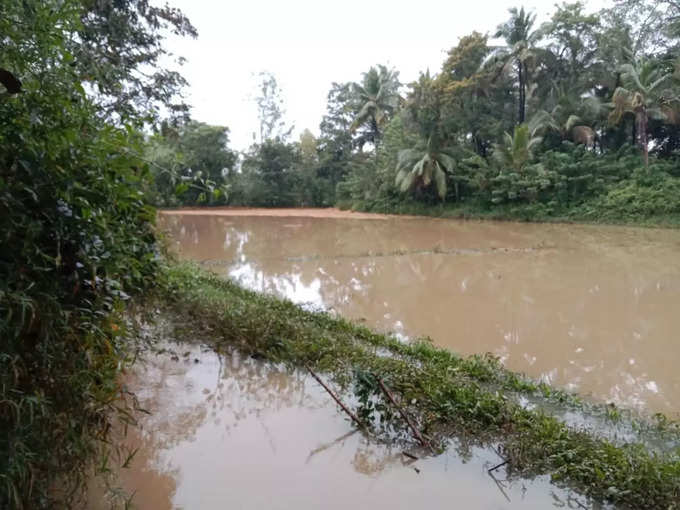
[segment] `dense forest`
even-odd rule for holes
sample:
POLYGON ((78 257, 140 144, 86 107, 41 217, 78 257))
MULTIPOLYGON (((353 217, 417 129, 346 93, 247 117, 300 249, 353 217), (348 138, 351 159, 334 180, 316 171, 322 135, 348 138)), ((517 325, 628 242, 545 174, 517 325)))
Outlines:
POLYGON ((680 45, 680 3, 672 1, 623 0, 600 12, 590 14, 584 2, 558 4, 548 22, 537 24, 536 15, 521 8, 510 8, 507 20, 493 33, 473 32, 459 39, 437 72, 424 72, 415 83, 400 84, 398 70, 377 64, 352 83, 333 83, 318 139, 307 130, 294 142, 283 121, 281 93, 273 76, 262 73, 257 101, 261 128, 257 141, 242 155, 227 149, 228 129, 193 122, 166 129, 150 140, 149 157, 155 164, 157 205, 223 204, 257 206, 339 206, 365 210, 536 219, 552 218, 609 221, 669 220, 680 212, 680 45))
POLYGON ((134 357, 122 312, 130 300, 158 284, 164 259, 154 231, 156 205, 339 206, 381 211, 533 218, 571 218, 610 221, 633 221, 680 216, 680 3, 674 0, 617 0, 612 8, 590 15, 581 3, 560 5, 547 23, 538 27, 534 13, 511 8, 507 21, 491 34, 473 33, 459 39, 437 73, 425 73, 414 83, 402 85, 397 71, 377 64, 354 82, 333 84, 318 138, 308 131, 294 142, 282 112, 281 92, 272 74, 261 74, 257 100, 261 128, 255 143, 243 155, 229 149, 229 129, 193 121, 180 93, 187 83, 179 72, 165 65, 175 58, 167 49, 166 35, 196 37, 198 32, 179 10, 144 0, 12 0, 0 2, 0 440, 0 508, 60 508, 78 499, 96 461, 99 471, 107 471, 112 415, 132 422, 134 402, 117 378, 134 357))

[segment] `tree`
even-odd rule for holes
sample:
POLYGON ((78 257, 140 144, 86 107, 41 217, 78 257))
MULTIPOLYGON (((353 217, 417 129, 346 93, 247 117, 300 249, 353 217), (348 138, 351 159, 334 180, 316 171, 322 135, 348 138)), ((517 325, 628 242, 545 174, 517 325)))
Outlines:
POLYGON ((421 75, 418 82, 413 84, 405 110, 411 123, 415 125, 421 137, 419 143, 413 148, 401 150, 398 155, 396 181, 397 186, 404 192, 414 189, 428 188, 433 183, 441 201, 445 198, 447 190, 447 173, 452 173, 456 165, 451 149, 442 148, 446 137, 442 116, 442 91, 428 73, 421 75))
POLYGON ((202 203, 213 203, 223 201, 226 197, 228 187, 227 180, 233 170, 237 160, 236 154, 228 148, 228 127, 212 126, 200 122, 192 121, 177 129, 165 128, 162 133, 151 138, 147 151, 147 157, 152 163, 151 171, 154 177, 154 188, 152 194, 157 205, 174 205, 178 202, 184 205, 194 205, 202 203))
POLYGON ((621 77, 622 85, 615 90, 612 99, 612 109, 609 119, 612 124, 619 124, 626 114, 633 114, 635 122, 635 131, 638 143, 643 153, 644 163, 647 168, 649 163, 648 148, 648 126, 650 118, 665 119, 673 108, 677 106, 677 99, 668 88, 672 75, 663 73, 655 62, 641 57, 621 66, 621 77))
POLYGON ((381 65, 372 67, 363 75, 362 84, 354 83, 352 91, 359 108, 354 118, 351 128, 352 133, 360 128, 364 129, 357 141, 360 150, 366 143, 372 143, 377 151, 382 131, 384 127, 398 108, 400 99, 398 91, 400 86, 398 79, 398 72, 381 65))
POLYGON ((404 192, 417 188, 426 188, 433 183, 440 199, 444 201, 447 191, 447 173, 452 173, 456 165, 454 157, 444 149, 437 148, 431 138, 424 146, 412 149, 406 149, 399 152, 397 167, 396 184, 404 192))
POLYGON ((506 130, 512 127, 511 119, 514 108, 507 100, 509 86, 505 80, 494 80, 494 74, 490 68, 484 64, 492 49, 487 45, 487 36, 474 32, 461 38, 457 46, 451 49, 436 80, 436 86, 441 89, 442 126, 448 137, 469 141, 474 151, 485 157, 493 142, 506 130))
POLYGON ((300 142, 299 140, 301 157, 306 163, 311 164, 315 163, 317 159, 317 141, 316 139, 309 129, 305 129, 300 136, 300 142))
POLYGON ((602 11, 601 15, 607 27, 626 34, 626 40, 620 40, 623 44, 619 49, 628 49, 637 55, 660 56, 676 52, 678 48, 678 32, 680 16, 680 3, 676 0, 615 0, 611 7, 602 11))
POLYGON ((305 129, 300 136, 299 145, 299 162, 296 168, 297 177, 294 183, 296 187, 295 192, 295 197, 296 205, 307 206, 328 206, 333 204, 333 191, 334 183, 319 173, 321 169, 319 155, 319 148, 318 141, 308 129, 305 129))
POLYGON ((265 140, 262 144, 255 146, 245 158, 242 165, 242 173, 239 177, 243 191, 243 200, 249 205, 269 207, 280 207, 296 205, 294 201, 298 177, 297 172, 300 162, 300 154, 297 146, 283 142, 279 138, 265 140))
POLYGON ((518 124, 525 122, 526 112, 527 91, 530 77, 530 64, 540 51, 535 45, 542 37, 542 32, 532 30, 536 19, 536 15, 525 11, 523 7, 519 10, 515 8, 509 9, 510 19, 499 26, 495 36, 505 38, 506 46, 498 49, 496 56, 502 64, 501 70, 507 70, 513 65, 516 76, 518 91, 518 124))
POLYGON ((259 132, 259 143, 263 143, 268 140, 285 140, 293 130, 293 126, 287 127, 284 119, 285 115, 284 104, 281 91, 274 75, 267 72, 261 72, 258 76, 258 88, 259 94, 255 99, 258 109, 258 116, 260 125, 259 132))
POLYGON ((129 83, 130 75, 142 69, 150 54, 145 36, 157 42, 164 23, 147 24, 138 18, 116 19, 120 9, 143 2, 59 0, 0 1, 0 76, 6 71, 21 84, 19 94, 13 86, 0 90, 0 221, 0 447, 0 508, 72 508, 91 476, 93 465, 102 464, 97 454, 110 445, 110 432, 115 418, 128 419, 134 411, 126 405, 119 383, 129 350, 118 313, 130 297, 158 283, 159 253, 154 226, 155 212, 142 192, 150 186, 148 164, 140 158, 144 137, 136 128, 155 114, 137 100, 147 93, 149 101, 165 102, 168 96, 138 90, 141 82, 129 83), (105 36, 106 31, 144 25, 144 30, 121 46, 116 42, 117 32, 105 36), (112 23, 87 39, 87 23, 110 18, 112 23))
MULTIPOLYGON (((167 5, 157 6, 148 0, 90 0, 77 3, 80 23, 66 43, 67 54, 63 63, 71 65, 79 78, 99 108, 99 114, 109 119, 128 121, 134 118, 152 122, 165 112, 174 117, 188 118, 188 107, 182 99, 180 92, 187 82, 178 71, 166 68, 166 64, 173 55, 164 45, 165 39, 169 33, 181 36, 197 37, 197 32, 189 20, 180 10, 167 5)), ((183 59, 178 57, 174 63, 181 66, 183 59)))
MULTIPOLYGON (((326 112, 320 124, 320 136, 318 141, 319 161, 318 175, 330 182, 331 194, 334 195, 336 186, 345 176, 349 170, 353 147, 351 128, 354 116, 352 105, 352 83, 333 83, 328 95, 326 112)), ((335 201, 333 196, 332 204, 335 201)))
POLYGON ((532 117, 530 124, 535 125, 539 124, 543 127, 559 134, 559 141, 568 140, 593 148, 597 135, 595 129, 591 126, 595 125, 605 108, 604 104, 596 96, 577 97, 572 93, 566 92, 560 87, 555 87, 556 96, 556 104, 550 112, 540 109, 532 117))
MULTIPOLYGON (((598 48, 597 40, 598 30, 601 28, 598 15, 584 13, 585 6, 582 2, 578 1, 573 3, 564 3, 558 6, 550 21, 543 24, 540 29, 541 36, 547 38, 548 43, 547 47, 554 56, 555 69, 551 69, 551 78, 562 83, 567 82, 573 95, 578 96, 581 92, 593 88, 596 76, 593 69, 599 65, 596 59, 598 48)), ((565 92, 564 87, 557 85, 558 92, 563 96, 565 92)))

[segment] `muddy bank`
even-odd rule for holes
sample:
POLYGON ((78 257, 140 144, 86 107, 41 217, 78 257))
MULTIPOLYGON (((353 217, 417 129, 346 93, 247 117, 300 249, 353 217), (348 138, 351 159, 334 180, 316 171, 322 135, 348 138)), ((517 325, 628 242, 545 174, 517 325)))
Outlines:
POLYGON ((378 214, 374 213, 354 212, 347 210, 341 210, 337 208, 280 208, 276 209, 266 208, 211 207, 193 208, 168 209, 159 211, 159 215, 171 216, 176 215, 203 216, 216 216, 239 217, 247 216, 256 217, 284 217, 317 218, 358 219, 383 220, 390 218, 416 218, 407 216, 378 214))

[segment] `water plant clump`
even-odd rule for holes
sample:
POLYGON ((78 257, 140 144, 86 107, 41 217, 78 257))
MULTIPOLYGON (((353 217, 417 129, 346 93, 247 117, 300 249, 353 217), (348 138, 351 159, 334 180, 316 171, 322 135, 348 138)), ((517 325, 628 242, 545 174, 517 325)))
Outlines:
MULTIPOLYGON (((618 444, 582 428, 572 427, 537 407, 528 409, 506 394, 512 389, 556 394, 566 399, 568 395, 504 370, 496 359, 479 356, 463 358, 423 342, 408 344, 326 313, 306 310, 288 301, 252 292, 188 264, 169 265, 157 297, 162 305, 168 307, 186 331, 195 334, 197 330, 218 349, 235 348, 254 357, 306 368, 330 380, 355 402, 355 414, 372 434, 393 434, 396 430, 418 442, 417 434, 436 452, 453 437, 464 437, 485 445, 498 445, 509 474, 527 476, 549 473, 555 482, 567 484, 596 499, 629 508, 680 508, 680 448, 662 452, 651 450, 639 442, 618 444)), ((578 399, 573 396, 572 405, 578 406, 578 399)))

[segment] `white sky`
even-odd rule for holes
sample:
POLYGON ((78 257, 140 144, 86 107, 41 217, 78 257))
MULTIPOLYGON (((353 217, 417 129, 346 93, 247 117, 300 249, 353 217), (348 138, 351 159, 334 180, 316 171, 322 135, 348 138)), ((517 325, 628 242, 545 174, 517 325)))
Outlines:
MULTIPOLYGON (((168 43, 172 52, 188 59, 181 71, 191 84, 186 97, 193 108, 191 117, 203 122, 230 127, 231 148, 244 151, 252 142, 252 133, 257 131, 257 113, 251 97, 255 94, 253 73, 265 70, 274 73, 282 90, 287 112, 287 122, 295 124, 294 137, 307 127, 316 135, 326 106, 326 97, 332 82, 359 81, 363 72, 378 63, 394 66, 400 73, 401 82, 407 83, 416 80, 420 71, 439 72, 447 50, 457 44, 460 37, 473 31, 493 32, 498 24, 508 18, 508 7, 524 5, 538 14, 538 24, 546 20, 553 11, 555 2, 551 0, 504 1, 500 0, 391 0, 170 0, 170 4, 181 9, 190 19, 199 32, 198 40, 171 38, 168 43)), ((586 0, 588 11, 595 11, 607 4, 609 0, 586 0)))

